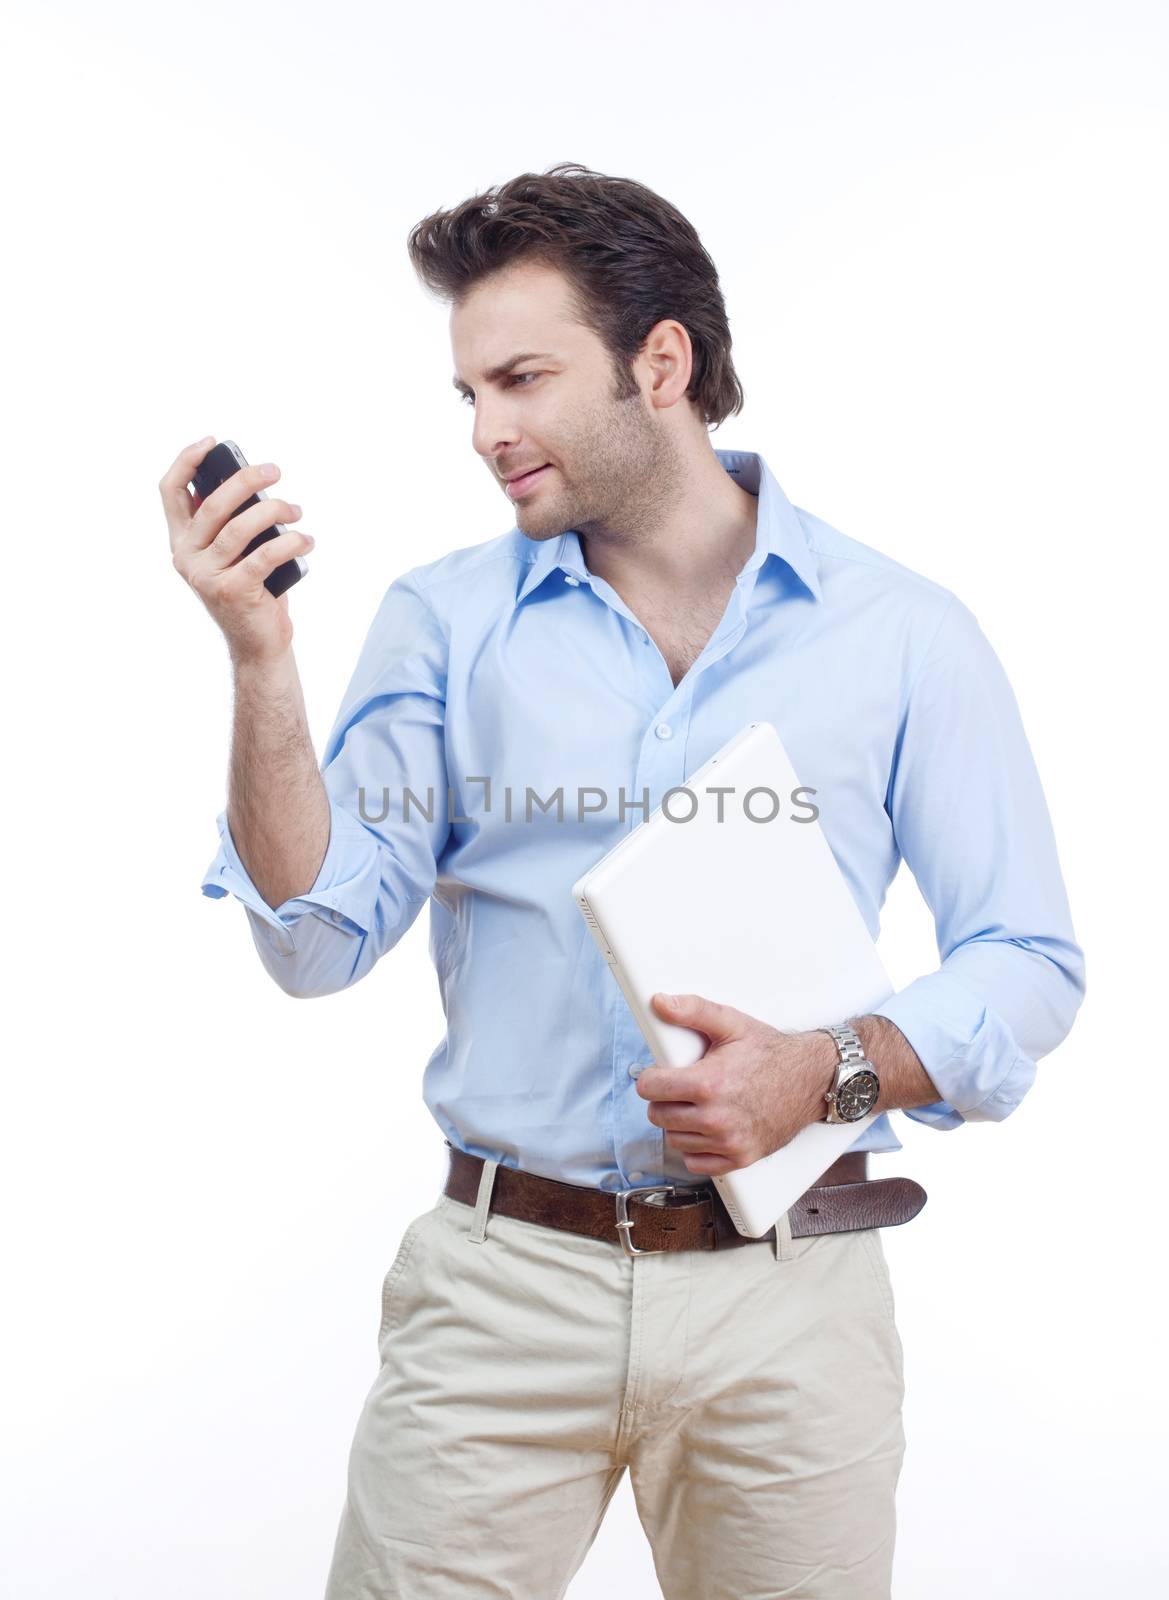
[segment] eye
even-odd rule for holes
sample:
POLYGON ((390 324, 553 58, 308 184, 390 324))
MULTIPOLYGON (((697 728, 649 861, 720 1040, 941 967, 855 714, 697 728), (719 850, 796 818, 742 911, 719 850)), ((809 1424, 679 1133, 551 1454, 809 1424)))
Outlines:
MULTIPOLYGON (((512 383, 520 383, 525 379, 535 378, 541 375, 537 372, 527 372, 529 373, 516 374, 510 375, 508 381, 512 383)), ((472 394, 465 393, 460 395, 461 402, 474 405, 474 398, 472 394)))

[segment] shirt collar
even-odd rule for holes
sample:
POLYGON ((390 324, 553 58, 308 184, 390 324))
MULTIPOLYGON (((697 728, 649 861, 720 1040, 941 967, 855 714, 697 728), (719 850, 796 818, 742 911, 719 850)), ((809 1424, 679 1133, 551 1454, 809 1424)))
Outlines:
MULTIPOLYGON (((756 546, 736 580, 739 586, 749 590, 768 555, 774 556, 786 564, 816 601, 822 598, 816 560, 800 518, 759 453, 716 449, 714 453, 727 472, 748 492, 758 496, 756 546)), ((519 547, 528 566, 517 592, 515 604, 519 604, 553 572, 559 571, 585 583, 590 577, 576 529, 542 541, 530 539, 514 528, 519 547)))

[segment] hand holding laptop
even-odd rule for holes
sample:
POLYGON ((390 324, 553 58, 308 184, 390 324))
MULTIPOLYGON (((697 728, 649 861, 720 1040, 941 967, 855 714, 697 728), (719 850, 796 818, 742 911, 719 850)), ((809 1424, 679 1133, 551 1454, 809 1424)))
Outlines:
POLYGON ((636 1081, 637 1093, 648 1101, 647 1120, 666 1131, 666 1142, 680 1153, 689 1171, 700 1176, 721 1175, 753 1164, 789 1143, 803 1128, 825 1116, 825 1094, 833 1081, 839 1054, 831 1038, 820 1030, 783 1031, 726 1004, 698 995, 666 996, 659 993, 650 1002, 665 1021, 695 1030, 710 1042, 698 1064, 681 1067, 653 1064, 643 1069, 636 1081))
MULTIPOLYGON (((778 1072, 791 1064, 774 1039, 780 1029, 807 1033, 869 1012, 893 991, 876 947, 818 821, 778 814, 766 821, 747 806, 751 796, 817 793, 801 784, 774 727, 762 719, 746 725, 685 781, 694 803, 689 820, 679 820, 686 807, 657 808, 573 884, 571 893, 654 1058, 646 1088, 658 1104, 657 1086, 666 1085, 666 1105, 703 1108, 679 1114, 705 1130, 712 1115, 737 1152, 761 1150, 790 1126, 791 1111, 782 1111, 768 1091, 751 1112, 745 1101, 769 1086, 759 1064, 769 1054, 778 1072), (714 1004, 724 1021, 710 1046, 698 1014, 668 1017, 650 998, 662 990, 694 994, 714 1004), (698 1073, 690 1099, 681 1094, 686 1073, 698 1073), (726 1026, 739 1030, 741 1038, 727 1038, 726 1026)), ((827 1104, 800 1131, 744 1165, 712 1164, 711 1176, 737 1229, 759 1238, 876 1120, 873 1111, 850 1123, 827 1122, 827 1104)), ((796 1105, 810 1103, 813 1063, 805 1041, 790 1089, 796 1105)), ((669 1144, 662 1155, 665 1178, 684 1182, 689 1163, 680 1173, 669 1144)), ((832 1083, 832 1040, 825 1034, 821 1095, 832 1083)))

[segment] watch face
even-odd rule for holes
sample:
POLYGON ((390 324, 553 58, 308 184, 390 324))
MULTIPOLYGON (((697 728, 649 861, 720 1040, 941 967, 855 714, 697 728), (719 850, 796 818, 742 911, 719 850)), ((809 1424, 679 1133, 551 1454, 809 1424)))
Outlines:
POLYGON ((871 1110, 879 1096, 879 1083, 875 1072, 866 1068, 852 1074, 842 1085, 837 1094, 837 1110, 842 1119, 849 1121, 859 1120, 871 1110))

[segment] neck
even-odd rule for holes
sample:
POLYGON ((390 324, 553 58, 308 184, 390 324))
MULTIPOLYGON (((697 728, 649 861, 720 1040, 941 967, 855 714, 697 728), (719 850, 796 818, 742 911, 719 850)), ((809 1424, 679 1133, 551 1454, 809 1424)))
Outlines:
POLYGON ((733 481, 711 449, 686 469, 671 467, 668 485, 655 486, 643 514, 632 519, 638 532, 615 537, 598 528, 580 535, 587 566, 620 593, 666 592, 681 596, 701 596, 733 582, 753 551, 756 542, 758 499, 733 481))

